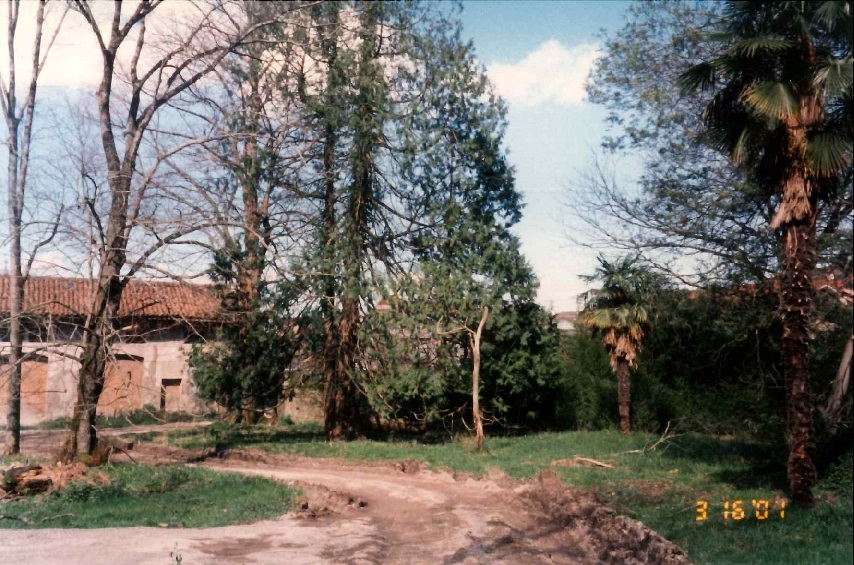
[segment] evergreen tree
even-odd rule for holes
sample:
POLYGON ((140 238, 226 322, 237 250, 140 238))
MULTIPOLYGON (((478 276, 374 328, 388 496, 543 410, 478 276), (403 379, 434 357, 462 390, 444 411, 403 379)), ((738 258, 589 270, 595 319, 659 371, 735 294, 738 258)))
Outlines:
POLYGON ((534 279, 521 257, 509 258, 492 249, 503 246, 518 255, 518 247, 506 229, 520 218, 519 196, 513 187, 512 175, 500 148, 504 111, 490 91, 483 69, 475 63, 471 46, 460 40, 460 23, 444 10, 425 4, 343 3, 318 6, 313 14, 318 42, 313 58, 323 70, 316 73, 306 72, 301 92, 313 127, 321 141, 313 151, 314 173, 306 183, 320 210, 306 263, 323 318, 324 343, 317 356, 325 384, 325 427, 329 440, 355 435, 369 410, 364 397, 366 379, 380 361, 361 340, 363 324, 386 280, 405 280, 417 263, 425 274, 465 283, 459 274, 466 271, 469 280, 478 269, 490 276, 489 298, 475 300, 482 290, 461 291, 470 302, 459 311, 477 307, 478 320, 484 307, 496 304, 493 296, 531 294, 533 290, 513 278, 534 279), (490 272, 468 264, 475 253, 495 261, 490 272))
POLYGON ((388 357, 375 384, 377 405, 397 408, 401 403, 425 418, 467 411, 471 416, 480 447, 482 443, 481 376, 488 391, 488 408, 493 418, 516 418, 529 424, 542 414, 534 391, 539 388, 546 395, 557 374, 555 327, 533 300, 538 283, 519 248, 519 241, 509 230, 521 217, 521 198, 514 185, 513 173, 502 147, 506 113, 477 64, 471 47, 456 36, 442 36, 425 45, 434 53, 428 73, 434 85, 422 109, 409 115, 406 138, 413 150, 406 153, 402 175, 427 198, 411 202, 421 219, 410 244, 414 261, 412 270, 391 278, 387 295, 392 311, 376 318, 386 329, 386 343, 374 345, 388 357))
POLYGON ((284 395, 292 362, 302 344, 302 319, 294 309, 302 290, 298 285, 285 281, 263 286, 247 311, 224 311, 225 323, 207 343, 193 345, 188 361, 193 370, 193 378, 200 397, 225 408, 239 421, 253 424, 259 420, 265 409, 276 408, 284 395))

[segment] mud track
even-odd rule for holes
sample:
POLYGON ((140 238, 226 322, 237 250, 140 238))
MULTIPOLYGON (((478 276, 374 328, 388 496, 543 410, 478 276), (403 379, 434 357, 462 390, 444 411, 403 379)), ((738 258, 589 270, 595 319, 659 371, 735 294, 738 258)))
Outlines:
MULTIPOLYGON (((298 511, 278 519, 245 525, 195 529, 127 528, 83 530, 0 530, 0 564, 78 565, 135 564, 167 565, 171 553, 181 555, 181 565, 212 564, 302 565, 326 563, 357 564, 573 564, 608 563, 681 565, 689 563, 682 550, 636 521, 618 515, 595 502, 589 494, 566 489, 551 471, 527 483, 500 477, 484 479, 423 470, 418 462, 357 464, 344 461, 271 456, 250 452, 234 452, 208 459, 199 465, 224 472, 261 476, 296 484, 307 494, 298 511)), ((184 450, 165 450, 148 445, 134 449, 134 456, 153 463, 187 458, 184 450)))

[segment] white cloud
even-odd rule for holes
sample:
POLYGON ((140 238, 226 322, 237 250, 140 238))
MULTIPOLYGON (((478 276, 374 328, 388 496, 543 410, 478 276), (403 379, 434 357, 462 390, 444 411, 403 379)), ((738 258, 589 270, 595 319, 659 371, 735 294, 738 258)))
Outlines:
POLYGON ((528 107, 550 102, 563 105, 581 104, 586 96, 584 84, 588 75, 600 53, 598 46, 590 44, 582 44, 569 49, 556 40, 550 40, 545 42, 519 62, 510 64, 496 62, 488 67, 487 72, 498 93, 510 103, 528 107))

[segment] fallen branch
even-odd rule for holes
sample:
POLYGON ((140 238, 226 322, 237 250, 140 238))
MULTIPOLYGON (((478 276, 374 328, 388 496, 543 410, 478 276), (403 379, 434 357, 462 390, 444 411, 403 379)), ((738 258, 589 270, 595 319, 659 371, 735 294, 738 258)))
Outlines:
POLYGON ((72 513, 65 513, 67 514, 62 514, 54 516, 47 517, 40 520, 41 523, 48 521, 65 517, 71 517, 76 516, 72 513))
POLYGON ((596 466, 600 467, 609 468, 614 468, 614 466, 594 459, 576 456, 574 459, 579 462, 586 463, 596 466))
MULTIPOLYGON (((658 446, 663 444, 668 441, 676 437, 681 434, 675 434, 675 430, 670 431, 671 422, 669 420, 664 431, 660 438, 651 446, 647 449, 650 451, 654 451, 658 446)), ((646 446, 644 450, 647 450, 646 446)))
POLYGON ((567 467, 590 466, 614 469, 614 465, 590 458, 575 456, 571 459, 553 460, 550 465, 553 467, 567 467))
POLYGON ((676 434, 675 429, 671 431, 671 423, 669 420, 665 429, 659 439, 650 445, 648 440, 642 449, 637 449, 620 452, 612 454, 615 456, 627 454, 644 454, 649 451, 655 451, 660 446, 682 434, 676 434))
POLYGON ((13 520, 17 520, 27 524, 31 524, 30 520, 27 519, 27 518, 9 515, 4 514, 0 514, 0 520, 4 519, 13 520))
POLYGON ((635 450, 630 450, 622 452, 614 453, 613 455, 615 456, 627 454, 635 454, 633 453, 643 454, 645 450, 639 449, 633 449, 635 450))

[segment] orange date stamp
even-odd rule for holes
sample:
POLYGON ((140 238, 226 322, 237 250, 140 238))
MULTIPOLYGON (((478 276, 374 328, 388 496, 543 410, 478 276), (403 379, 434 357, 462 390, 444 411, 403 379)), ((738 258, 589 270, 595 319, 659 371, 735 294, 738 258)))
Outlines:
POLYGON ((772 519, 785 519, 787 500, 780 498, 772 499, 753 499, 749 501, 739 500, 726 500, 713 505, 708 500, 697 500, 695 522, 704 522, 716 516, 720 516, 725 521, 740 521, 750 519, 761 521, 772 519))

